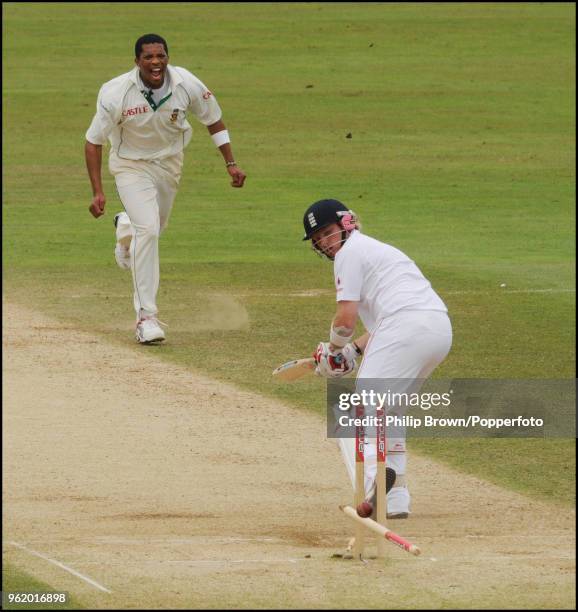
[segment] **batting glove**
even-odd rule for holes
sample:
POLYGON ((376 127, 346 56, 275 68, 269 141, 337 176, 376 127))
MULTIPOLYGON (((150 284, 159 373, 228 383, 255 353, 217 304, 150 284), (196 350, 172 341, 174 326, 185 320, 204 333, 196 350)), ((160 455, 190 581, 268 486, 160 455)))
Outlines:
POLYGON ((362 354, 362 352, 354 342, 350 342, 341 349, 337 351, 337 352, 342 354, 346 359, 346 360, 355 362, 357 358, 359 358, 362 354))
POLYGON ((338 352, 332 351, 328 342, 320 342, 313 356, 317 364, 315 371, 317 375, 328 378, 344 376, 354 370, 356 364, 355 359, 346 357, 342 351, 338 352))

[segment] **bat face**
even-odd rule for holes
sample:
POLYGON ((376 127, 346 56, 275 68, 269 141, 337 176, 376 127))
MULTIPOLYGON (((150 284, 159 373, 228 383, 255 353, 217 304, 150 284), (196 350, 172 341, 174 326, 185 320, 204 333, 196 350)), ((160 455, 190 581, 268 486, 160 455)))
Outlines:
POLYGON ((286 382, 291 382, 299 379, 305 376, 313 374, 317 364, 313 358, 302 358, 304 359, 293 360, 283 364, 275 369, 272 374, 272 375, 276 380, 286 382))

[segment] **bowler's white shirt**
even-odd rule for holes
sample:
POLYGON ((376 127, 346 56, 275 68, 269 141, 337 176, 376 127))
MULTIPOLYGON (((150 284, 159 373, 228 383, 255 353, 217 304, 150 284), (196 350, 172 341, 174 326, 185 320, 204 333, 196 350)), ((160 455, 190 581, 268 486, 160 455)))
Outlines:
POLYGON ((163 159, 179 153, 188 145, 192 136, 192 128, 186 119, 186 114, 189 110, 201 124, 210 125, 220 120, 222 115, 221 110, 214 96, 202 82, 184 68, 168 65, 165 77, 169 79, 169 92, 163 103, 155 111, 143 95, 138 67, 105 83, 99 91, 97 102, 97 111, 86 134, 86 140, 96 145, 104 145, 107 139, 111 142, 111 149, 120 159, 139 160, 163 159))
POLYGON ((447 312, 447 308, 415 263, 402 252, 396 248, 365 235, 358 231, 353 231, 336 255, 334 261, 334 270, 337 301, 359 301, 359 315, 366 329, 371 332, 379 321, 401 310, 430 310, 447 312))

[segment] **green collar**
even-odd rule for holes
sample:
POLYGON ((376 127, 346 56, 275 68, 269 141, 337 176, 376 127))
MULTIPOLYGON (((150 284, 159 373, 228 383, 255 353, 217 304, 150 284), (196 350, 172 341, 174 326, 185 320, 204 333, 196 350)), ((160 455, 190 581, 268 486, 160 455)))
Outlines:
POLYGON ((155 103, 153 99, 151 94, 145 90, 143 94, 145 98, 153 110, 154 111, 155 111, 167 100, 172 96, 172 92, 171 92, 166 96, 160 100, 158 104, 155 103))

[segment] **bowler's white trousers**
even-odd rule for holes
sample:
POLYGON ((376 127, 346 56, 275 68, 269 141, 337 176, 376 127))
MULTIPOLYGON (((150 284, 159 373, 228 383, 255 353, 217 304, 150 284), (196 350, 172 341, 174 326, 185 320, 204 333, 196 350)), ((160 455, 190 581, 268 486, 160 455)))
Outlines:
MULTIPOLYGON (((376 388, 382 380, 394 393, 418 393, 424 381, 445 358, 450 350, 452 341, 452 331, 450 319, 444 311, 402 310, 379 322, 369 339, 357 377, 357 391, 374 389, 377 393, 387 391, 376 388)), ((405 438, 389 438, 386 428, 387 446, 387 465, 395 470, 398 477, 406 474, 407 459, 405 438)), ((394 486, 387 496, 387 513, 409 513, 410 497, 407 486, 394 486)), ((376 450, 375 437, 367 434, 365 446, 365 491, 369 493, 376 476, 376 450)), ((339 438, 338 443, 352 483, 355 490, 355 438, 339 438)))
POLYGON ((182 152, 169 158, 148 161, 120 159, 112 150, 109 157, 109 169, 115 180, 120 199, 132 225, 131 256, 131 264, 134 288, 134 306, 138 320, 144 316, 153 316, 157 314, 156 298, 159 285, 159 235, 167 225, 179 184, 184 156, 182 152))

